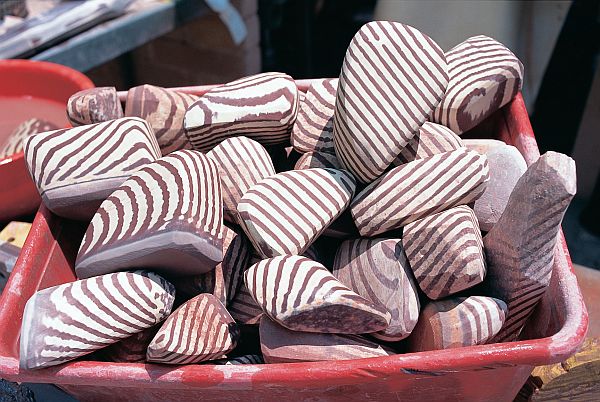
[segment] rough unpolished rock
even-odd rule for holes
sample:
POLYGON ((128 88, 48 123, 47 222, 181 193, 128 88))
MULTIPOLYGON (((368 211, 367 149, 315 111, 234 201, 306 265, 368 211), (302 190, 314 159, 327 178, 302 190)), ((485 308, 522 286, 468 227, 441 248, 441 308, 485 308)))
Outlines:
POLYGON ((98 87, 80 91, 71 96, 67 103, 67 116, 70 122, 74 127, 104 122, 116 119, 122 118, 124 115, 119 97, 115 87, 98 87))

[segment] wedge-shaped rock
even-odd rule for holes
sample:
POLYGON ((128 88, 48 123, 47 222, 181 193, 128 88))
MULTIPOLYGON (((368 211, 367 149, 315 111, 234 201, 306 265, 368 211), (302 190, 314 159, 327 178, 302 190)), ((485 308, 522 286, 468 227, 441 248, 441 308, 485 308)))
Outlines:
POLYGON ((146 362, 146 357, 147 349, 150 343, 160 328, 160 325, 156 325, 115 343, 106 348, 102 352, 102 356, 110 361, 117 362, 128 362, 132 363, 137 362, 146 362))
POLYGON ((318 80, 309 86, 305 97, 300 103, 298 116, 291 135, 291 141, 292 145, 298 152, 303 153, 315 151, 329 153, 334 153, 333 136, 333 118, 335 107, 336 94, 338 83, 338 79, 325 79, 318 80))
POLYGON ((341 244, 336 254, 333 266, 333 275, 346 286, 360 295, 369 300, 385 307, 391 315, 391 324, 384 330, 370 335, 385 341, 398 341, 407 337, 415 326, 419 315, 419 301, 416 287, 411 278, 410 269, 400 239, 354 239, 345 241, 341 244))
POLYGON ((404 228, 402 241, 410 266, 421 289, 430 299, 436 300, 474 286, 482 282, 486 273, 485 257, 483 251, 483 243, 477 219, 472 209, 467 206, 458 206, 436 214, 428 216, 408 224, 404 228))
POLYGON ((250 354, 252 355, 244 355, 236 357, 230 358, 221 359, 212 361, 211 363, 217 365, 235 365, 258 364, 264 364, 265 362, 262 356, 256 355, 250 354))
POLYGON ((24 140, 24 148, 25 158, 29 171, 45 205, 55 214, 69 219, 90 220, 102 202, 132 174, 144 166, 160 158, 160 151, 152 130, 144 120, 137 118, 123 118, 107 122, 53 131, 31 135, 24 140))
POLYGON ((109 274, 52 287, 37 292, 30 298, 25 307, 21 329, 20 348, 20 368, 31 369, 51 366, 66 362, 104 347, 142 331, 162 321, 170 314, 174 298, 174 287, 161 277, 153 273, 144 271, 134 271, 109 274))
POLYGON ((228 222, 238 223, 237 205, 242 197, 250 188, 263 179, 276 174, 271 158, 264 147, 259 143, 246 137, 235 137, 224 140, 206 154, 217 163, 223 190, 224 217, 228 222))
POLYGON ((188 138, 194 149, 206 152, 225 139, 231 137, 241 135, 251 138, 265 145, 280 144, 289 142, 290 134, 298 113, 298 90, 294 81, 291 77, 283 73, 269 72, 246 77, 215 88, 205 94, 188 108, 185 116, 184 125, 188 138))
POLYGON ((140 117, 146 120, 153 129, 163 155, 179 150, 192 148, 185 134, 183 126, 184 117, 188 107, 200 98, 197 96, 167 89, 151 85, 142 85, 130 89, 127 94, 125 109, 125 115, 140 117))
POLYGON ((484 120, 494 112, 509 102, 521 90, 523 77, 523 65, 511 51, 503 45, 495 40, 485 36, 474 36, 445 53, 448 66, 449 81, 446 93, 434 112, 432 121, 445 125, 458 135, 472 128, 484 120))
POLYGON ((257 251, 266 259, 277 255, 300 254, 346 209, 355 191, 355 180, 348 172, 330 169, 307 169, 281 173, 263 180, 246 192, 238 204, 238 210, 242 226, 257 251))
POLYGON ((92 219, 81 243, 75 266, 77 277, 83 278, 133 267, 149 268, 176 276, 201 274, 212 270, 223 259, 222 238, 222 203, 220 183, 216 164, 202 153, 191 150, 177 151, 150 164, 135 173, 104 201, 92 219))
POLYGON ((148 347, 147 356, 147 361, 170 364, 190 364, 219 358, 232 350, 236 345, 239 331, 233 319, 221 302, 211 294, 201 294, 188 301, 175 310, 164 323, 148 347))
POLYGON ((115 87, 99 87, 84 90, 76 93, 70 97, 67 103, 67 116, 73 127, 99 123, 121 118, 124 116, 120 100, 115 87))
POLYGON ((490 295, 507 301, 509 314, 502 330, 491 342, 497 342, 514 340, 519 334, 525 322, 548 287, 552 273, 554 251, 561 221, 567 208, 576 192, 576 175, 575 162, 566 155, 553 152, 547 152, 528 168, 518 181, 510 197, 504 212, 497 223, 484 238, 488 270, 486 282, 490 295))
POLYGON ((502 301, 491 297, 477 296, 466 297, 458 297, 429 302, 423 309, 418 322, 411 335, 408 339, 407 351, 414 352, 455 348, 483 344, 497 334, 505 321, 507 313, 507 305, 502 301))
POLYGON ((486 156, 461 148, 454 151, 438 154, 428 158, 416 160, 397 167, 389 171, 378 180, 368 186, 354 198, 350 206, 350 210, 361 236, 372 236, 402 227, 411 222, 457 205, 467 204, 477 199, 485 191, 489 176, 486 156))
POLYGON ((356 334, 376 332, 387 328, 390 322, 390 315, 383 306, 376 304, 357 294, 341 283, 321 264, 301 256, 279 256, 261 261, 248 269, 245 274, 245 282, 252 297, 269 317, 287 328, 295 331, 356 334))
POLYGON ((32 118, 20 123, 9 135, 1 147, 0 145, 0 159, 22 151, 23 149, 23 140, 30 135, 58 129, 59 127, 50 122, 36 118, 32 118))
POLYGON ((419 159, 423 159, 437 154, 455 150, 463 146, 462 140, 456 134, 446 127, 441 125, 429 122, 425 122, 420 128, 416 135, 410 139, 406 146, 401 151, 392 164, 397 166, 419 159))
POLYGON ((249 292, 244 282, 242 281, 241 285, 229 306, 228 305, 228 310, 235 321, 239 324, 254 325, 259 323, 260 318, 263 314, 262 308, 258 305, 249 292))
POLYGON ((336 154, 342 163, 362 183, 372 182, 384 172, 432 113, 445 93, 448 80, 446 62, 443 52, 433 40, 412 27, 396 22, 377 21, 366 24, 356 33, 349 46, 342 67, 336 97, 334 120, 334 145, 336 154))
POLYGON ((350 335, 302 332, 292 331, 278 324, 264 315, 259 326, 260 333, 261 349, 265 362, 270 364, 277 363, 287 363, 313 361, 346 360, 375 357, 387 356, 394 353, 375 343, 358 335, 350 335))
POLYGON ((343 168, 335 155, 330 153, 320 152, 312 152, 312 151, 302 155, 298 160, 294 166, 294 170, 298 170, 316 168, 322 168, 343 169, 343 168))

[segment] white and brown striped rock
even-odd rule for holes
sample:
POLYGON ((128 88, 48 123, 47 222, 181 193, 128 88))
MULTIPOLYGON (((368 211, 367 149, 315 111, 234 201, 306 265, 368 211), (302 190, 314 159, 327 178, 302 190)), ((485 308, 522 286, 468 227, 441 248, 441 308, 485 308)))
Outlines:
POLYGON ((161 277, 153 273, 144 271, 134 271, 109 274, 52 287, 36 292, 28 301, 25 307, 21 328, 20 349, 20 369, 32 369, 61 364, 109 345, 155 325, 163 320, 170 314, 174 298, 174 287, 161 277))
POLYGON ((462 139, 462 143, 467 149, 472 150, 484 155, 492 149, 497 147, 506 145, 506 143, 502 141, 498 140, 490 139, 462 139))
POLYGON ((265 258, 281 255, 294 254, 302 254, 306 249, 347 207, 355 191, 355 179, 345 171, 329 169, 307 169, 286 172, 264 179, 244 194, 237 207, 242 227, 258 252, 265 258))
POLYGON ((132 174, 145 165, 155 161, 161 154, 152 130, 144 120, 137 118, 123 118, 107 122, 53 131, 31 135, 24 140, 24 151, 26 164, 44 204, 55 214, 66 218, 89 221, 102 202, 132 174))
POLYGON ((102 356, 111 361, 116 362, 126 362, 133 363, 146 361, 146 355, 148 346, 160 328, 160 325, 155 325, 131 336, 115 343, 106 348, 102 352, 102 356))
POLYGON ((458 297, 429 302, 423 309, 417 324, 408 340, 407 352, 414 352, 455 348, 483 344, 497 334, 504 322, 507 315, 507 305, 502 301, 491 297, 477 296, 466 297, 458 297))
POLYGON ((406 146, 401 151, 392 164, 397 166, 419 159, 423 159, 437 154, 455 150, 463 146, 463 140, 445 126, 429 122, 425 122, 420 128, 416 135, 410 139, 406 146))
POLYGON ((148 347, 147 354, 147 361, 168 364, 189 364, 216 359, 229 352, 235 348, 239 331, 233 319, 221 302, 211 294, 200 294, 182 305, 168 317, 148 347))
POLYGON ((523 66, 514 54, 502 44, 491 38, 482 35, 470 38, 445 53, 447 63, 449 80, 446 93, 432 115, 432 121, 446 126, 456 133, 461 134, 474 127, 511 100, 521 90, 523 77, 523 66))
POLYGON ((123 110, 115 87, 99 87, 80 91, 71 96, 67 103, 67 116, 73 127, 104 122, 124 117, 123 110))
POLYGON ((4 143, 0 148, 0 158, 4 158, 22 151, 23 149, 23 140, 30 135, 58 129, 59 127, 50 122, 36 118, 31 118, 18 125, 6 138, 4 143))
POLYGON ((212 270, 223 259, 222 236, 222 205, 221 188, 216 163, 200 152, 191 150, 181 150, 173 153, 145 166, 129 178, 103 202, 91 221, 84 236, 76 259, 75 270, 78 277, 83 278, 133 267, 146 268, 164 272, 174 276, 201 274, 212 270))
POLYGON ((265 362, 270 364, 314 361, 347 360, 374 357, 388 356, 394 353, 375 343, 358 335, 350 335, 291 331, 264 316, 261 320, 259 328, 260 332, 261 349, 265 362))
POLYGON ((265 362, 261 355, 249 354, 251 355, 244 355, 231 358, 228 358, 211 361, 211 364, 220 365, 235 365, 258 364, 264 364, 265 362))
POLYGON ((241 136, 227 139, 216 146, 206 154, 217 163, 223 191, 224 218, 229 222, 238 223, 237 205, 244 194, 253 186, 264 178, 275 175, 275 170, 271 158, 264 147, 259 143, 249 138, 241 136))
POLYGON ((411 222, 454 206, 467 204, 477 199, 485 190, 489 177, 486 156, 461 148, 456 150, 413 161, 394 168, 383 175, 380 180, 372 183, 355 197, 350 206, 350 211, 361 236, 372 236, 402 227, 411 222))
POLYGON ((397 22, 375 21, 365 25, 356 33, 349 46, 342 67, 336 97, 334 120, 334 143, 336 155, 344 166, 361 182, 368 183, 379 177, 389 166, 429 117, 444 95, 448 80, 445 56, 437 44, 430 38, 412 27, 397 22))
POLYGON ((254 139, 264 145, 280 144, 289 142, 291 130, 295 122, 298 110, 298 90, 294 81, 291 77, 283 73, 269 72, 242 78, 210 90, 189 107, 185 115, 184 125, 188 138, 194 149, 207 152, 226 138, 241 135, 254 139))
POLYGON ((315 152, 335 153, 333 142, 333 117, 335 109, 336 94, 338 83, 338 79, 322 79, 314 82, 310 85, 303 100, 300 101, 298 116, 291 135, 291 144, 299 153, 315 152))
POLYGON ((230 304, 228 306, 228 310, 235 321, 239 324, 253 325, 258 324, 263 313, 261 308, 253 298, 244 282, 242 281, 241 285, 230 304))
POLYGON ((509 313, 503 328, 491 342, 510 341, 516 339, 526 321, 548 287, 552 273, 554 251, 562 219, 567 208, 576 192, 576 175, 575 162, 563 153, 547 152, 531 165, 518 181, 510 197, 504 212, 496 224, 483 239, 488 266, 486 282, 489 294, 507 302, 509 313))
POLYGON ((477 219, 472 209, 467 206, 458 206, 442 212, 428 216, 408 224, 404 228, 402 241, 410 266, 421 289, 430 299, 436 300, 474 286, 482 282, 486 274, 485 257, 483 251, 483 243, 477 219))
POLYGON ((198 96, 171 90, 151 85, 143 85, 131 88, 128 92, 125 107, 125 115, 139 117, 145 119, 153 129, 163 156, 178 150, 190 149, 191 146, 185 134, 183 124, 185 114, 189 106, 198 100, 198 96))
POLYGON ((335 155, 330 153, 312 151, 304 154, 299 158, 294 167, 294 170, 298 170, 316 168, 344 169, 340 163, 335 155))
POLYGON ((390 315, 383 306, 376 304, 357 294, 341 283, 321 264, 301 256, 279 256, 261 261, 248 269, 245 274, 244 281, 251 295, 267 316, 287 328, 295 331, 356 334, 377 332, 386 329, 390 322, 390 315))
POLYGON ((386 307, 391 316, 390 325, 382 331, 370 334, 376 338, 386 341, 398 341, 407 337, 415 326, 419 315, 419 300, 416 287, 411 277, 410 270, 401 241, 397 239, 366 239, 362 238, 344 241, 340 246, 336 254, 333 266, 333 275, 347 287, 369 300, 386 307))

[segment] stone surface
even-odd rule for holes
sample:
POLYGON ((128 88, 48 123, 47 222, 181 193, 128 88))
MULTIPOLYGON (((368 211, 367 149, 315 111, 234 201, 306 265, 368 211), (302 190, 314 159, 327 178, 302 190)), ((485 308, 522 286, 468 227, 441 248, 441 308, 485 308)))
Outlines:
POLYGON ((200 274, 211 271, 223 259, 222 240, 222 198, 217 166, 214 161, 198 151, 182 150, 170 154, 142 168, 128 179, 104 201, 92 219, 80 246, 75 265, 77 277, 83 278, 133 267, 146 268, 164 272, 174 276, 200 274))
POLYGON ((343 169, 339 161, 335 155, 330 153, 320 152, 312 152, 312 151, 304 154, 299 158, 294 167, 294 170, 298 170, 314 168, 322 168, 343 169))
POLYGON ((259 323, 260 318, 263 314, 261 307, 256 302, 248 290, 244 282, 242 281, 241 285, 229 306, 228 305, 228 310, 235 321, 239 324, 254 325, 259 323))
POLYGON ((459 136, 446 127, 441 125, 429 122, 425 122, 419 129, 415 136, 410 139, 405 147, 400 152, 393 162, 394 167, 419 159, 423 159, 441 153, 452 151, 462 147, 464 143, 459 136))
POLYGON ((462 139, 462 142, 467 149, 472 150, 484 155, 489 151, 494 148, 507 145, 503 141, 491 139, 462 139))
POLYGON ((31 369, 51 366, 63 363, 102 348, 157 324, 163 320, 170 314, 174 298, 174 287, 161 277, 153 273, 145 271, 111 273, 109 274, 52 287, 36 292, 28 301, 25 307, 21 328, 20 349, 20 369, 31 369))
POLYGON ((123 118, 107 122, 53 131, 31 135, 24 140, 25 160, 30 173, 44 204, 55 214, 65 218, 89 221, 103 201, 131 175, 145 165, 151 163, 160 157, 160 150, 151 128, 144 120, 137 118, 123 118))
POLYGON ((140 363, 146 361, 146 355, 148 346, 160 328, 160 325, 155 325, 109 346, 102 351, 102 356, 110 361, 117 362, 140 363))
POLYGON ((122 118, 124 115, 120 100, 115 87, 99 87, 80 91, 71 96, 68 100, 66 109, 68 118, 73 127, 104 122, 116 119, 122 118))
POLYGON ((381 179, 369 185, 353 199, 349 208, 361 236, 373 236, 397 228, 424 217, 461 204, 467 204, 477 199, 485 190, 489 177, 488 167, 486 157, 475 152, 461 148, 456 150, 413 161, 397 167, 384 174, 381 179))
POLYGON ((5 140, 5 141, 0 148, 0 158, 4 158, 22 151, 23 149, 23 140, 30 135, 58 129, 56 125, 50 122, 36 118, 32 118, 25 121, 18 125, 9 135, 5 140))

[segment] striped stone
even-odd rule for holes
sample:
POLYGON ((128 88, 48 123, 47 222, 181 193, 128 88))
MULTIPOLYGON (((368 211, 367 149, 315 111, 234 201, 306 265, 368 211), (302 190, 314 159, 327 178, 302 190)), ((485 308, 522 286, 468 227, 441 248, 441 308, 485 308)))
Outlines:
POLYGON ((376 332, 387 328, 390 322, 390 315, 383 306, 376 304, 357 294, 341 283, 321 264, 302 256, 280 256, 264 260, 250 267, 245 273, 244 281, 250 293, 256 302, 269 317, 285 327, 294 331, 357 334, 376 332))
POLYGON ((5 141, 0 148, 0 158, 4 158, 22 151, 23 149, 23 140, 30 135, 58 129, 59 127, 50 122, 36 118, 31 118, 21 123, 6 137, 5 141))
POLYGON ((334 154, 333 135, 333 117, 335 109, 336 94, 338 83, 338 79, 323 79, 314 81, 309 87, 304 98, 300 103, 297 119, 291 134, 291 144, 298 152, 303 153, 315 151, 334 154))
POLYGON ((73 127, 104 122, 124 117, 123 110, 115 87, 99 87, 80 91, 71 96, 68 101, 66 110, 68 119, 73 127))
POLYGON ((523 77, 523 66, 514 54, 502 44, 491 38, 482 35, 470 38, 450 50, 445 54, 448 65, 448 74, 449 80, 446 92, 442 100, 436 108, 432 116, 432 121, 446 126, 456 133, 461 134, 474 127, 507 103, 521 90, 523 77))
POLYGON ((188 301, 175 310, 164 323, 148 347, 147 354, 147 361, 168 364, 191 364, 218 358, 235 348, 239 332, 233 319, 221 302, 211 294, 201 294, 188 301))
POLYGON ((398 341, 407 337, 415 326, 419 315, 419 300, 416 287, 411 278, 410 270, 401 241, 397 239, 366 239, 362 238, 344 241, 337 250, 333 266, 333 275, 343 284, 361 296, 377 304, 384 306, 391 315, 390 325, 382 331, 370 334, 376 338, 385 341, 398 341))
POLYGON ((412 27, 397 22, 375 21, 364 25, 356 34, 349 45, 343 63, 336 95, 334 122, 334 145, 336 154, 344 166, 361 182, 368 183, 376 179, 385 171, 431 114, 443 96, 448 82, 446 61, 443 52, 433 40, 412 27))
POLYGON ((220 365, 235 365, 258 364, 264 364, 265 362, 262 356, 253 354, 245 355, 235 357, 216 360, 212 361, 211 364, 220 365))
POLYGON ((190 149, 191 146, 185 134, 183 126, 184 117, 188 107, 200 98, 198 96, 171 90, 151 85, 143 85, 131 88, 128 92, 125 107, 125 116, 131 116, 140 117, 146 120, 153 129, 163 156, 178 150, 190 149))
POLYGON ((149 268, 175 276, 201 274, 212 270, 223 259, 222 236, 222 204, 220 183, 216 164, 202 153, 190 149, 174 152, 142 168, 128 179, 104 201, 92 219, 80 246, 75 265, 77 277, 83 278, 133 267, 149 268))
POLYGON ((404 228, 402 242, 415 277, 422 291, 426 294, 428 298, 436 300, 474 286, 482 282, 486 274, 485 256, 483 250, 483 243, 477 219, 472 209, 467 206, 458 206, 442 212, 428 216, 408 224, 404 228))
POLYGON ((189 107, 185 115, 184 125, 188 138, 194 149, 205 152, 211 149, 226 138, 241 135, 251 138, 265 145, 288 143, 290 139, 290 133, 295 122, 298 110, 298 90, 294 81, 291 77, 283 73, 269 72, 246 77, 212 89, 189 107))
POLYGON ((232 301, 228 306, 228 310, 235 321, 239 324, 254 325, 259 323, 260 318, 263 314, 261 307, 256 302, 248 290, 243 280, 240 286, 232 301))
POLYGON ((261 144, 249 138, 243 136, 230 138, 223 141, 206 154, 217 163, 223 191, 224 218, 228 221, 234 223, 239 223, 237 205, 244 194, 253 186, 264 178, 275 175, 275 169, 268 153, 261 144))
POLYGON ((492 149, 497 147, 507 145, 503 141, 490 139, 462 139, 462 143, 467 149, 472 150, 484 155, 492 149))
POLYGON ((507 314, 507 305, 502 301, 491 297, 477 296, 459 297, 430 302, 423 308, 418 322, 407 342, 407 352, 414 352, 455 348, 483 344, 497 334, 504 322, 507 314))
POLYGON ((410 139, 406 146, 404 147, 394 161, 392 165, 397 166, 419 159, 423 159, 441 153, 452 151, 461 148, 463 145, 462 140, 458 136, 445 126, 429 122, 425 122, 414 137, 410 139))
POLYGON ((133 173, 160 157, 160 150, 153 133, 147 122, 138 118, 123 118, 102 123, 52 131, 31 135, 24 140, 24 153, 28 169, 45 205, 55 214, 66 218, 89 221, 102 202, 133 173))
POLYGON ((355 180, 348 172, 330 169, 308 169, 280 173, 263 180, 246 192, 238 204, 238 210, 242 226, 248 237, 262 257, 267 258, 278 255, 301 254, 323 231, 332 222, 346 209, 355 191, 355 180))
POLYGON ((104 349, 101 354, 105 358, 110 361, 116 362, 139 363, 146 361, 146 355, 148 346, 160 328, 160 325, 156 325, 115 343, 104 349))
POLYGON ((562 218, 576 191, 576 179, 575 162, 566 155, 553 152, 547 152, 531 165, 518 181, 513 191, 503 214, 487 235, 483 238, 488 266, 486 282, 489 294, 505 301, 508 305, 509 314, 502 330, 491 342, 511 341, 517 338, 525 322, 548 287, 552 272, 554 252, 562 218))
POLYGON ((320 152, 312 152, 312 151, 304 154, 299 158, 294 167, 294 170, 298 170, 316 168, 325 168, 338 169, 344 169, 340 163, 335 155, 330 153, 320 152))
POLYGON ((174 287, 161 277, 153 273, 144 271, 110 273, 109 274, 52 287, 36 292, 28 301, 25 307, 21 328, 20 349, 20 369, 32 369, 46 367, 63 363, 97 350, 142 331, 162 321, 170 314, 174 298, 174 287))
POLYGON ((473 151, 467 151, 464 147, 459 149, 406 163, 391 170, 382 176, 380 180, 373 182, 354 198, 350 206, 350 211, 361 235, 368 237, 402 227, 411 222, 457 205, 467 204, 477 199, 485 190, 489 177, 487 158, 473 151))

